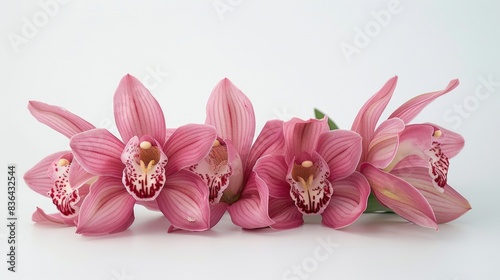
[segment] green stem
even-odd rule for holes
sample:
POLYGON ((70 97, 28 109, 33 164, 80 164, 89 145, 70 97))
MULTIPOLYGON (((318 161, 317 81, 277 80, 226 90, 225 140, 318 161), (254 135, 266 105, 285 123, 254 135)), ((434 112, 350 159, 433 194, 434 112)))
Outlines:
POLYGON ((386 207, 381 204, 380 204, 373 193, 370 193, 368 200, 368 202, 367 209, 363 212, 366 213, 394 213, 394 211, 389 208, 386 207))

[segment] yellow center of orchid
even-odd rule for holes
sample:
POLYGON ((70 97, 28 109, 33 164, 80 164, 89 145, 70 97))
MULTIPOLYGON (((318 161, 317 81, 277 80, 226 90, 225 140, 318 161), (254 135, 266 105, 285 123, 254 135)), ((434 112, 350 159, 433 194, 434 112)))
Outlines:
POLYGON ((433 135, 434 137, 438 138, 442 136, 442 131, 440 130, 436 130, 433 135))
POLYGON ((216 139, 213 144, 213 147, 217 147, 221 145, 220 141, 219 141, 216 139))
POLYGON ((57 165, 61 167, 63 166, 67 166, 71 163, 66 159, 62 158, 58 161, 57 165))

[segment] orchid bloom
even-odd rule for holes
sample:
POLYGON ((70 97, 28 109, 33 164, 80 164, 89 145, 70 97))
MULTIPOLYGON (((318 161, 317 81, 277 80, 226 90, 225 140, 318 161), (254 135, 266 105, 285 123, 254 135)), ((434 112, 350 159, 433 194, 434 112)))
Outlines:
MULTIPOLYGON (((47 214, 41 209, 37 207, 37 209, 32 216, 33 222, 58 224, 70 226, 74 226, 78 220, 79 208, 88 193, 90 184, 95 180, 95 176, 85 171, 77 161, 73 160, 73 154, 69 151, 60 151, 46 157, 25 173, 24 178, 25 182, 31 189, 40 194, 51 198, 59 213, 47 214)), ((91 124, 63 108, 35 101, 30 101, 28 105, 28 109, 36 119, 45 124, 69 138, 78 133, 95 128, 91 124)))
POLYGON ((211 213, 211 226, 217 224, 227 210, 231 216, 233 223, 246 229, 266 227, 273 223, 268 214, 268 194, 267 187, 253 175, 252 169, 257 159, 264 155, 280 150, 283 140, 277 132, 281 129, 281 121, 270 121, 264 127, 253 146, 252 145, 255 129, 255 116, 251 102, 229 79, 225 78, 215 87, 207 103, 207 113, 206 124, 212 125, 217 129, 218 138, 214 142, 210 153, 201 161, 189 167, 190 171, 196 174, 205 181, 206 187, 209 191, 209 198, 211 213))
POLYGON ((346 227, 355 221, 363 212, 366 208, 370 189, 367 181, 361 174, 355 171, 361 155, 361 138, 357 133, 347 130, 329 130, 327 119, 302 121, 296 118, 284 123, 283 130, 285 145, 285 152, 280 155, 268 155, 258 160, 254 169, 256 176, 262 180, 269 188, 269 216, 276 222, 270 226, 277 229, 287 229, 297 227, 303 224, 303 215, 322 215, 322 224, 335 229, 346 227))
POLYGON ((360 172, 366 177, 377 200, 402 217, 421 226, 437 229, 437 224, 447 222, 458 218, 471 208, 467 200, 446 183, 449 166, 449 159, 457 154, 464 145, 464 139, 458 134, 433 124, 409 124, 418 114, 421 110, 436 98, 453 90, 458 84, 458 80, 452 80, 444 90, 422 94, 408 101, 401 106, 376 128, 377 122, 393 94, 398 78, 394 77, 385 84, 383 88, 367 101, 358 114, 352 126, 352 130, 358 132, 363 138, 363 150, 359 167, 360 172))
POLYGON ((101 176, 91 187, 89 194, 81 206, 77 229, 77 233, 93 235, 113 233, 125 230, 131 225, 134 219, 134 207, 135 203, 156 205, 174 227, 187 230, 198 231, 209 229, 208 191, 199 177, 183 169, 206 157, 216 137, 216 130, 211 126, 191 124, 179 127, 168 137, 163 113, 157 101, 151 94, 137 79, 127 74, 120 82, 114 97, 114 112, 116 124, 123 142, 105 129, 95 129, 75 135, 71 140, 70 145, 77 160, 88 172, 101 176))

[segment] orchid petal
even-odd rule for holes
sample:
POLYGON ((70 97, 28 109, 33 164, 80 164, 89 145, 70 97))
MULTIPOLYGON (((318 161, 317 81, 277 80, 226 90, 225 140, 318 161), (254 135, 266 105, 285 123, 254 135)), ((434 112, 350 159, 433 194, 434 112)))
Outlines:
POLYGON ((48 214, 45 213, 42 209, 37 207, 37 210, 33 213, 32 217, 32 221, 36 223, 49 224, 54 224, 68 226, 75 226, 76 222, 76 218, 67 218, 63 217, 60 213, 48 214))
POLYGON ((342 228, 348 226, 358 219, 361 214, 366 210, 368 198, 370 191, 370 187, 368 182, 364 176, 357 172, 353 172, 349 177, 332 182, 333 195, 328 206, 322 214, 322 223, 327 226, 336 229, 342 228))
POLYGON ((154 211, 160 211, 156 200, 152 200, 154 201, 137 201, 136 204, 141 205, 145 207, 149 210, 154 211))
POLYGON ((437 224, 435 215, 431 207, 423 195, 415 188, 407 182, 393 175, 380 170, 367 163, 361 164, 361 172, 367 179, 377 199, 385 206, 389 208, 402 217, 418 225, 429 228, 437 229, 437 224))
POLYGON ((80 207, 80 213, 76 232, 85 235, 99 235, 118 232, 127 229, 130 225, 134 218, 133 208, 136 200, 128 194, 123 185, 120 178, 116 178, 105 176, 100 178, 90 187, 90 192, 80 207))
POLYGON ((182 169, 198 163, 208 155, 216 139, 217 134, 214 127, 206 125, 189 124, 180 127, 173 132, 166 142, 163 149, 169 161, 166 168, 166 176, 172 175, 182 169))
POLYGON ((444 192, 437 191, 433 186, 431 177, 430 177, 426 168, 418 167, 413 168, 405 168, 392 171, 391 174, 400 178, 406 181, 419 190, 429 203, 433 210, 436 217, 437 223, 445 223, 456 219, 466 213, 471 207, 468 201, 449 185, 445 185, 444 192))
POLYGON ((253 107, 249 99, 237 87, 233 85, 229 79, 225 78, 219 82, 212 92, 207 104, 206 110, 207 112, 206 123, 215 126, 219 136, 224 140, 229 139, 233 143, 241 157, 242 161, 245 162, 248 156, 255 132, 255 117, 253 107))
POLYGON ((328 122, 327 124, 328 119, 325 117, 319 120, 315 119, 311 119, 304 121, 296 118, 284 123, 284 135, 286 143, 287 154, 286 160, 289 161, 293 157, 300 157, 302 153, 312 154, 316 147, 319 138, 322 133, 329 131, 328 122))
POLYGON ((69 183, 73 189, 77 189, 84 184, 89 182, 92 178, 96 177, 96 176, 92 174, 87 172, 81 165, 78 161, 74 160, 71 163, 71 167, 69 171, 69 183))
POLYGON ((236 149, 230 140, 226 140, 226 143, 228 155, 228 164, 230 167, 231 174, 229 180, 228 186, 223 193, 226 200, 224 201, 231 201, 239 194, 244 186, 243 185, 244 176, 243 171, 243 164, 241 158, 236 149))
POLYGON ((270 197, 269 202, 269 216, 275 223, 269 226, 275 229, 290 229, 298 227, 304 223, 302 213, 299 212, 293 200, 288 198, 287 199, 275 198, 270 197))
POLYGON ((224 215, 229 205, 223 202, 222 202, 220 203, 214 204, 210 204, 210 228, 214 227, 221 219, 224 215))
POLYGON ((388 118, 398 118, 402 119, 405 123, 409 123, 430 103, 437 98, 449 92, 458 86, 459 81, 456 79, 450 81, 446 88, 440 91, 433 92, 422 94, 411 99, 403 104, 392 113, 388 118))
POLYGON ((363 139, 363 145, 362 154, 365 155, 368 153, 368 146, 373 137, 376 125, 382 113, 386 107, 391 98, 393 93, 396 86, 398 77, 394 75, 394 77, 387 81, 385 85, 374 95, 365 103, 357 115, 353 123, 351 130, 355 131, 359 133, 363 139))
POLYGON ((161 108, 157 101, 149 91, 141 82, 134 77, 128 74, 122 78, 114 96, 114 114, 117 127, 124 142, 128 142, 128 140, 135 136, 149 135, 163 145, 166 138, 166 128, 164 116, 161 108))
POLYGON ((36 101, 30 101, 28 105, 28 109, 35 118, 42 123, 45 124, 55 130, 69 138, 78 133, 89 130, 95 128, 94 126, 78 116, 70 112, 63 108, 56 106, 51 105, 36 101))
POLYGON ((228 208, 228 211, 234 224, 246 229, 253 229, 267 227, 275 222, 270 218, 268 213, 269 209, 269 193, 266 184, 259 177, 252 173, 245 186, 241 194, 239 199, 228 208))
POLYGON ((330 175, 327 180, 331 181, 348 176, 353 173, 357 166, 361 155, 361 146, 362 140, 358 133, 347 130, 338 130, 329 131, 322 134, 321 135, 318 141, 318 146, 316 150, 327 163, 330 170, 330 175))
POLYGON ((377 128, 374 134, 373 138, 369 144, 368 153, 365 158, 363 158, 361 162, 369 162, 374 166, 382 169, 388 166, 392 161, 396 155, 399 144, 399 133, 404 130, 405 126, 404 122, 398 118, 394 118, 385 121, 377 128))
POLYGON ((440 136, 436 140, 440 142, 442 151, 450 158, 455 156, 461 151, 465 144, 464 138, 459 134, 439 126, 431 123, 425 123, 425 125, 430 125, 434 127, 435 132, 440 130, 440 136))
POLYGON ((101 176, 111 176, 121 178, 124 166, 120 159, 122 153, 125 146, 122 142, 107 130, 103 129, 96 129, 80 133, 72 137, 70 143, 73 153, 77 161, 90 173, 101 176))
POLYGON ((280 154, 284 152, 285 145, 283 131, 283 121, 277 120, 272 120, 266 122, 251 149, 245 168, 245 177, 248 177, 252 171, 253 168, 258 159, 263 157, 269 154, 280 154))
POLYGON ((51 167, 53 162, 60 158, 64 155, 70 153, 70 151, 61 151, 50 155, 44 158, 34 166, 25 173, 23 178, 28 187, 34 191, 44 196, 48 196, 48 192, 52 189, 54 185, 54 181, 49 177, 48 172, 51 167))
POLYGON ((175 228, 193 231, 202 231, 210 228, 210 211, 208 197, 208 190, 205 184, 197 175, 185 170, 182 170, 177 173, 167 178, 166 184, 163 190, 157 198, 158 205, 160 209, 165 216, 175 228))
POLYGON ((267 186, 269 190, 269 194, 271 197, 282 198, 290 198, 290 186, 286 179, 287 174, 288 170, 288 165, 285 160, 284 156, 268 156, 264 157, 257 161, 254 170, 257 175, 263 180, 267 186))

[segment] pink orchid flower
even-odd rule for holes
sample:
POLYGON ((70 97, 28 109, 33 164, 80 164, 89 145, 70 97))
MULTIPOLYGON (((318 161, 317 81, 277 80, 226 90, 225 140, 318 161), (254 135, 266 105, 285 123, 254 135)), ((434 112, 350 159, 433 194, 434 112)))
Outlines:
MULTIPOLYGON (((50 197, 57 208, 59 212, 52 214, 47 214, 41 209, 38 206, 32 217, 33 221, 39 223, 48 223, 74 226, 77 221, 80 207, 84 199, 88 193, 90 184, 95 180, 95 176, 85 171, 77 161, 73 160, 73 154, 69 151, 62 151, 50 155, 46 157, 25 173, 24 179, 29 188, 44 196, 50 197)), ((90 123, 60 107, 55 106, 35 101, 30 101, 28 105, 28 109, 36 119, 45 124, 69 138, 78 133, 95 128, 90 123)))
POLYGON ((345 227, 353 223, 363 212, 366 208, 370 189, 367 181, 361 174, 355 171, 361 155, 361 138, 357 133, 347 130, 329 130, 327 119, 311 120, 305 121, 294 119, 284 123, 283 131, 285 142, 285 152, 280 155, 268 155, 258 160, 254 169, 257 175, 269 188, 269 216, 276 222, 270 226, 277 229, 287 229, 297 227, 303 224, 303 215, 322 215, 322 223, 327 226, 336 229, 345 227))
POLYGON ((105 129, 95 129, 75 135, 71 140, 70 145, 77 160, 88 172, 101 176, 91 187, 89 194, 81 206, 77 229, 77 233, 92 235, 113 233, 125 230, 131 225, 134 219, 134 207, 135 203, 151 204, 153 208, 158 207, 174 227, 187 230, 198 231, 209 229, 209 218, 208 191, 204 183, 198 176, 182 169, 200 161, 208 154, 216 137, 216 130, 211 126, 190 124, 180 127, 168 137, 163 113, 157 101, 145 87, 135 78, 127 74, 121 81, 114 96, 114 113, 117 126, 123 142, 105 129))
POLYGON ((270 121, 264 127, 253 146, 252 145, 255 129, 255 117, 253 107, 250 101, 229 79, 225 78, 215 87, 207 103, 207 113, 206 124, 212 125, 216 128, 218 136, 214 143, 208 156, 188 169, 204 180, 209 191, 209 199, 211 211, 211 226, 217 224, 227 210, 234 224, 247 229, 266 227, 274 222, 268 217, 268 191, 266 186, 256 178, 252 171, 254 164, 261 156, 278 151, 283 144, 283 140, 276 132, 281 130, 281 121, 270 121))
POLYGON ((464 139, 458 134, 433 124, 416 124, 408 125, 418 114, 422 109, 435 99, 453 90, 458 84, 458 80, 452 80, 444 90, 422 94, 406 102, 392 113, 387 120, 376 127, 378 120, 393 94, 398 78, 394 77, 385 84, 383 88, 367 101, 358 114, 352 126, 352 130, 357 132, 363 137, 363 149, 359 169, 369 182, 372 190, 378 201, 402 217, 421 226, 437 229, 437 224, 447 222, 458 218, 471 208, 467 200, 446 183, 449 166, 449 159, 457 154, 464 145, 464 139))

